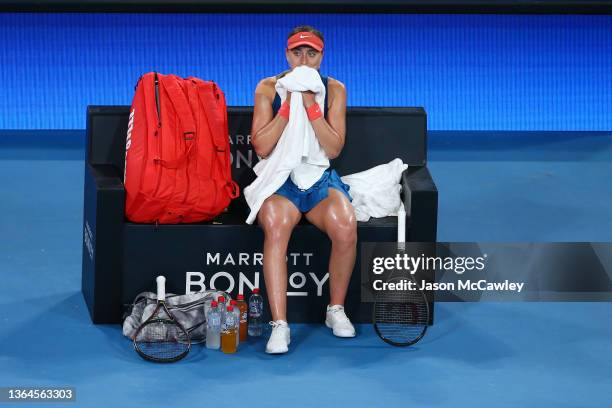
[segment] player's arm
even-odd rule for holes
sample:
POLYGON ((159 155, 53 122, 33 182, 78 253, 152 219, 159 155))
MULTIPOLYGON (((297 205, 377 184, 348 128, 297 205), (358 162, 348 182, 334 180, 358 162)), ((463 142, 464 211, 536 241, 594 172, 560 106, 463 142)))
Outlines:
MULTIPOLYGON (((327 121, 323 116, 310 122, 311 123, 321 146, 331 160, 335 158, 340 154, 345 142, 346 124, 346 93, 345 86, 339 81, 330 82, 328 88, 332 98, 331 106, 328 108, 327 121)), ((314 95, 311 93, 304 93, 304 105, 307 110, 311 105, 315 103, 314 95)))
MULTIPOLYGON (((269 79, 263 79, 257 86, 255 93, 254 111, 251 132, 251 142, 257 155, 262 158, 269 156, 275 147, 288 121, 288 119, 279 114, 273 116, 272 104, 273 102, 273 95, 270 90, 271 85, 269 79)), ((290 101, 290 93, 286 99, 290 101)))

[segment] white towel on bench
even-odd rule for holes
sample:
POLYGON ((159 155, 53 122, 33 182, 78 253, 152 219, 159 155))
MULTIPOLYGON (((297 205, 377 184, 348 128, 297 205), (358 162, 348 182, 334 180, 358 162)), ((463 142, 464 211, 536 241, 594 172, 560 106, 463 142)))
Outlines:
POLYGON ((292 92, 289 120, 272 153, 266 158, 259 161, 253 169, 257 177, 251 184, 244 189, 244 195, 251 211, 245 223, 253 223, 261 206, 265 200, 281 187, 290 175, 295 184, 300 188, 307 189, 315 183, 329 166, 329 159, 320 145, 307 116, 303 103, 301 91, 311 91, 315 93, 315 101, 319 104, 321 111, 324 111, 325 89, 319 74, 315 69, 305 66, 301 66, 296 68, 290 73, 277 81, 276 90, 281 99, 282 104, 285 100, 288 92, 292 92))
POLYGON ((407 169, 408 165, 403 163, 402 159, 396 158, 388 163, 376 166, 365 171, 348 175, 341 177, 342 181, 350 186, 350 194, 353 199, 352 203, 355 209, 356 219, 359 221, 368 221, 371 217, 380 218, 378 217, 396 216, 401 204, 400 194, 401 188, 400 180, 403 171, 407 169))

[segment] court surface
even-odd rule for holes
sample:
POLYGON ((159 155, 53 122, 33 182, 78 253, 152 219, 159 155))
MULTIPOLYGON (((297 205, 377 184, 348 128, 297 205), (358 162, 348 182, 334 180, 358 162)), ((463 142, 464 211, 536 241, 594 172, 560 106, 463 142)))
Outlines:
MULTIPOLYGON (((357 339, 337 339, 322 325, 291 325, 292 341, 288 355, 271 357, 263 352, 266 338, 243 345, 237 354, 229 356, 196 346, 185 360, 172 365, 146 363, 137 356, 117 325, 92 325, 80 291, 83 195, 83 149, 80 131, 41 134, 16 140, 15 135, 0 134, 0 277, 0 386, 75 386, 78 403, 50 404, 44 406, 111 406, 184 407, 217 404, 270 407, 384 406, 431 407, 491 406, 500 407, 609 407, 612 366, 612 303, 445 303, 436 305, 436 323, 417 346, 406 350, 387 346, 378 339, 369 325, 359 325, 357 339)), ((570 241, 612 241, 612 183, 612 135, 569 134, 554 140, 544 134, 528 139, 489 138, 485 144, 477 133, 463 140, 449 133, 431 132, 429 168, 440 192, 438 241, 527 242, 570 241)))

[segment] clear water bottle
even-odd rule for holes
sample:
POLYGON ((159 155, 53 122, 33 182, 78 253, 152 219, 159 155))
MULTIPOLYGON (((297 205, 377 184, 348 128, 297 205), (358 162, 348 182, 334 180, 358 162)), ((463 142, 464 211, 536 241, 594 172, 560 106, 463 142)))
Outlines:
POLYGON ((206 347, 210 349, 220 349, 220 337, 222 322, 222 317, 220 312, 216 301, 211 301, 211 307, 207 315, 206 342, 206 347))
POLYGON ((233 308, 233 312, 236 319, 236 330, 237 334, 236 339, 236 346, 240 345, 239 344, 239 330, 240 314, 240 310, 238 307, 237 301, 236 300, 232 300, 231 299, 230 304, 233 308))
POLYGON ((259 288, 254 288, 253 292, 249 298, 248 307, 248 335, 252 337, 257 337, 262 335, 262 330, 263 326, 262 323, 263 315, 262 317, 263 309, 263 300, 259 292, 259 288))
POLYGON ((217 300, 218 306, 218 308, 221 314, 222 320, 222 322, 225 318, 226 310, 227 303, 226 305, 226 300, 224 296, 218 296, 217 300))

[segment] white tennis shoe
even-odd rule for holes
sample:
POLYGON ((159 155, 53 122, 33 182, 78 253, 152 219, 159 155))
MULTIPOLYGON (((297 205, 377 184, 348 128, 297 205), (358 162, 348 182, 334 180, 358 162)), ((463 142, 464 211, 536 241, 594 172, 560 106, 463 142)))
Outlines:
POLYGON ((346 315, 344 309, 343 305, 328 305, 327 307, 326 318, 325 323, 327 327, 332 329, 333 334, 338 337, 355 337, 356 333, 355 329, 346 315))
POLYGON ((275 321, 272 321, 269 323, 272 327, 272 331, 269 339, 266 346, 266 353, 271 354, 280 354, 288 352, 288 346, 290 343, 290 329, 287 322, 283 320, 279 320, 275 321))

